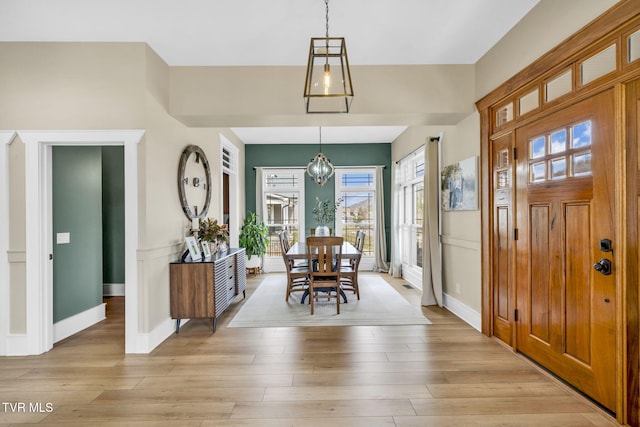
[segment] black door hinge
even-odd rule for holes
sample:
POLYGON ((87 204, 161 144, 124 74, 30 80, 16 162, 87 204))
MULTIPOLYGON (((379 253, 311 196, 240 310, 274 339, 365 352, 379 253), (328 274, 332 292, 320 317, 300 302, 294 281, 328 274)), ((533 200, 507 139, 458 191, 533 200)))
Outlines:
POLYGON ((514 147, 513 150, 513 160, 517 160, 517 148, 514 147))
POLYGON ((513 238, 514 240, 518 240, 518 228, 514 228, 513 231, 513 238))
POLYGON ((514 311, 514 320, 516 323, 519 319, 519 316, 518 311, 516 308, 514 311))

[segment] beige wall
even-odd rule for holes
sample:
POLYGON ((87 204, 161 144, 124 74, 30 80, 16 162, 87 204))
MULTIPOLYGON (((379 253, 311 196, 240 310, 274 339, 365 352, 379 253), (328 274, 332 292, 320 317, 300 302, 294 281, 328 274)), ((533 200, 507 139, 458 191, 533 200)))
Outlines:
MULTIPOLYGON (((443 292, 475 311, 481 312, 481 286, 480 275, 481 269, 480 234, 481 224, 480 210, 472 211, 449 211, 442 214, 443 292)), ((475 156, 479 156, 479 114, 473 114, 456 126, 455 131, 445 135, 442 142, 442 167, 475 156)))
POLYGON ((478 100, 497 87, 593 20, 620 0, 541 0, 519 23, 476 63, 475 84, 475 96, 478 100))
MULTIPOLYGON (((17 130, 137 128, 141 126, 141 104, 136 100, 142 92, 142 81, 135 72, 145 62, 140 58, 144 44, 127 44, 107 43, 96 46, 79 43, 57 44, 27 43, 0 43, 0 128, 17 130)), ((10 176, 9 181, 9 265, 10 333, 21 334, 26 332, 26 295, 25 291, 26 271, 29 266, 25 255, 25 244, 26 234, 25 213, 28 208, 25 204, 25 148, 18 136, 9 147, 10 176)))
MULTIPOLYGON (((169 92, 169 66, 143 43, 0 43, 0 129, 34 130, 143 129, 147 132, 138 147, 139 203, 138 269, 139 305, 139 333, 150 333, 169 318, 168 265, 181 251, 188 222, 179 205, 177 187, 177 170, 180 153, 187 144, 201 145, 211 161, 213 175, 219 179, 220 142, 218 134, 220 129, 202 128, 190 129, 168 114, 169 92)), ((24 144, 17 138, 9 147, 10 179, 9 185, 10 217, 9 255, 10 274, 10 334, 20 334, 26 331, 25 270, 30 267, 25 257, 25 156, 24 144)), ((212 211, 220 211, 220 196, 215 192, 212 198, 212 211)))
POLYGON ((473 65, 412 65, 408 66, 354 66, 352 70, 355 97, 349 115, 308 115, 304 113, 303 93, 305 67, 171 67, 171 114, 190 126, 271 126, 337 125, 396 124, 404 125, 455 124, 474 110, 473 85, 473 65))
MULTIPOLYGON (((443 292, 471 309, 479 313, 481 308, 480 293, 481 284, 480 279, 480 264, 481 260, 480 245, 480 210, 470 211, 442 212, 442 234, 443 292)), ((429 137, 434 137, 442 134, 441 146, 442 166, 449 164, 471 157, 479 155, 479 115, 472 114, 455 126, 417 126, 408 128, 392 145, 392 160, 397 161, 426 143, 429 137)))

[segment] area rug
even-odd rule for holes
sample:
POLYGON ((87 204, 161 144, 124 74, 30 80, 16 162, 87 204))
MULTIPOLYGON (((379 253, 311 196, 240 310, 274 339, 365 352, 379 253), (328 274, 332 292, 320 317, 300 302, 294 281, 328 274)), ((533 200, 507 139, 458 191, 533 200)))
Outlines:
POLYGON ((340 303, 341 314, 336 314, 335 300, 316 302, 314 315, 310 315, 310 308, 307 297, 305 305, 300 303, 302 293, 296 292, 285 303, 286 275, 279 274, 266 277, 232 320, 227 327, 276 327, 299 326, 345 326, 368 325, 411 325, 432 323, 423 315, 419 307, 410 304, 379 275, 366 273, 359 276, 360 300, 351 292, 347 292, 348 303, 340 303))

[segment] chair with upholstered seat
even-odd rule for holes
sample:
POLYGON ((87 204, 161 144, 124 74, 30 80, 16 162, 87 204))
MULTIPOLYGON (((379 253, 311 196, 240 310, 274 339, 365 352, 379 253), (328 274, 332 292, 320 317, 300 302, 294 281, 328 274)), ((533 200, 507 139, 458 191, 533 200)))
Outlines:
POLYGON ((344 260, 341 266, 341 275, 342 289, 346 291, 351 291, 356 294, 358 301, 360 297, 358 279, 358 270, 364 245, 365 235, 364 231, 358 230, 356 234, 356 239, 354 243, 355 248, 359 251, 359 255, 355 258, 349 258, 348 260, 344 260))
POLYGON ((337 314, 340 314, 341 280, 341 270, 340 266, 342 259, 342 249, 343 237, 308 237, 306 240, 309 265, 314 267, 309 272, 309 293, 311 312, 313 316, 314 310, 315 300, 319 297, 336 300, 337 314), (322 293, 321 297, 318 293, 322 293))
POLYGON ((288 257, 287 254, 289 247, 286 231, 282 231, 279 235, 280 246, 287 275, 287 285, 285 301, 288 301, 292 292, 303 292, 308 289, 309 281, 309 272, 308 265, 304 265, 298 266, 294 264, 294 260, 288 257))

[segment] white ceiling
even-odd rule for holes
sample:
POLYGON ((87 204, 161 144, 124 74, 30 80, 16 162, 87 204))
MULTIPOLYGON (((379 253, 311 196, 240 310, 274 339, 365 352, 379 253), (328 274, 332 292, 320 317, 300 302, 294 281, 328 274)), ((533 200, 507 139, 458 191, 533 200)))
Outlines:
MULTIPOLYGON (((171 66, 275 65, 306 65, 310 38, 325 36, 325 3, 320 0, 62 0, 0 0, 0 41, 129 41, 146 42, 171 66)), ((329 36, 345 37, 351 65, 426 64, 474 64, 525 15, 541 0, 331 0, 329 6, 329 36)), ((263 143, 268 141, 317 143, 317 128, 283 128, 279 137, 275 129, 252 128, 236 131, 246 143, 263 143)), ((355 142, 365 137, 382 143, 399 131, 397 127, 358 127, 340 132, 340 128, 327 128, 323 135, 323 142, 331 140, 355 142)))

